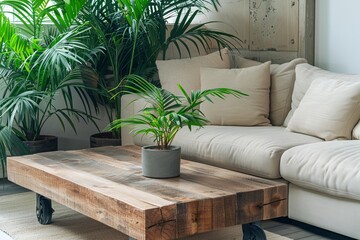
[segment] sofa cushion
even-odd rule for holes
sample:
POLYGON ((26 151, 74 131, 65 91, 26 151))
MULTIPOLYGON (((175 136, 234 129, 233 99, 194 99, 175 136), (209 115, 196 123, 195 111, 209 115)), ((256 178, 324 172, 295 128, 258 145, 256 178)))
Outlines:
MULTIPOLYGON (((289 62, 281 64, 271 64, 270 69, 270 108, 269 117, 271 124, 275 126, 279 126, 283 124, 285 119, 291 108, 291 100, 295 79, 295 69, 296 65, 303 63, 307 63, 306 59, 302 58, 298 58, 289 62)), ((247 59, 237 55, 232 56, 233 61, 232 66, 236 68, 243 68, 258 65, 262 63, 253 60, 247 59)))
POLYGON ((343 140, 345 141, 338 141, 324 142, 312 144, 308 144, 292 148, 286 151, 281 158, 280 168, 281 176, 292 183, 301 187, 336 196, 360 200, 360 141, 343 140))
POLYGON ((352 139, 355 139, 360 140, 360 120, 355 126, 353 129, 352 134, 352 139))
POLYGON ((320 78, 313 81, 289 122, 287 128, 292 131, 312 135, 327 140, 327 141, 337 139, 351 139, 352 130, 359 119, 360 115, 360 81, 346 81, 335 79, 320 78))
POLYGON ((269 117, 272 125, 278 126, 282 125, 287 115, 291 108, 291 98, 294 86, 295 78, 295 67, 299 64, 308 62, 303 58, 298 58, 289 62, 281 64, 272 64, 270 70, 271 76, 270 99, 270 115, 269 117))
POLYGON ((191 58, 182 59, 164 60, 160 60, 156 61, 156 63, 158 70, 160 82, 163 88, 173 93, 178 95, 182 95, 177 85, 178 84, 182 85, 186 92, 190 92, 192 90, 200 90, 200 68, 203 67, 229 69, 230 65, 229 54, 227 49, 221 49, 221 57, 218 51, 204 56, 200 56, 191 58))
POLYGON ((301 101, 312 82, 316 79, 320 77, 324 77, 330 79, 350 80, 354 81, 355 80, 360 81, 360 75, 353 75, 341 74, 328 71, 318 68, 306 63, 303 64, 298 64, 295 70, 296 78, 292 95, 291 109, 286 118, 284 122, 284 126, 287 126, 296 109, 297 109, 301 101))
POLYGON ((212 125, 241 125, 245 126, 262 125, 269 125, 270 122, 268 118, 269 112, 269 99, 270 77, 270 62, 268 62, 257 66, 239 69, 223 69, 201 68, 201 90, 225 87, 241 91, 249 95, 239 98, 228 96, 224 99, 212 98, 213 103, 209 102, 204 102, 200 105, 200 109, 205 115, 212 125))
MULTIPOLYGON (((292 147, 303 144, 322 141, 321 139, 301 134, 290 132, 283 127, 265 126, 246 127, 232 126, 206 126, 199 129, 194 129, 190 131, 186 128, 181 129, 175 138, 173 145, 179 145, 182 149, 182 158, 213 165, 262 177, 274 179, 280 178, 279 166, 280 164, 280 158, 284 151, 292 147)), ((138 145, 142 145, 153 144, 149 138, 145 137, 137 136, 134 141, 138 145)))

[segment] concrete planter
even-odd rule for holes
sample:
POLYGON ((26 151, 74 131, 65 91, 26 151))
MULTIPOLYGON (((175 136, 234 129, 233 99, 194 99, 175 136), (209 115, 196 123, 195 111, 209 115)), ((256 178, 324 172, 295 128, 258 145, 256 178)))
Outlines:
POLYGON ((180 174, 180 160, 181 148, 178 146, 172 146, 167 150, 159 150, 157 146, 146 146, 142 148, 142 167, 143 175, 147 177, 154 178, 169 178, 178 177, 180 174))

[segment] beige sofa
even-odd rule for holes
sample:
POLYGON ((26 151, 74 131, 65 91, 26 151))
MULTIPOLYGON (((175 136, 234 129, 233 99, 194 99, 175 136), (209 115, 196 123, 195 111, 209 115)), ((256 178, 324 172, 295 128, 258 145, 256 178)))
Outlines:
MULTIPOLYGON (((182 156, 187 159, 205 163, 270 179, 279 179, 283 178, 289 182, 289 218, 313 225, 351 237, 360 239, 360 141, 350 140, 360 135, 360 128, 357 124, 360 116, 360 76, 343 75, 325 71, 307 64, 304 59, 296 59, 291 62, 280 65, 270 65, 269 105, 267 118, 271 124, 264 123, 253 126, 249 125, 245 126, 228 124, 213 124, 200 129, 190 131, 186 128, 181 129, 172 144, 182 146, 182 156)), ((122 117, 127 117, 141 110, 144 104, 141 100, 133 102, 135 96, 127 95, 122 98, 122 117)), ((129 134, 129 128, 123 128, 122 133, 122 141, 124 145, 131 144, 144 145, 153 143, 148 138, 139 136, 134 137, 129 134)), ((230 60, 230 67, 237 68, 252 68, 260 63, 233 56, 230 60)), ((214 110, 215 114, 227 115, 219 110, 214 110)))

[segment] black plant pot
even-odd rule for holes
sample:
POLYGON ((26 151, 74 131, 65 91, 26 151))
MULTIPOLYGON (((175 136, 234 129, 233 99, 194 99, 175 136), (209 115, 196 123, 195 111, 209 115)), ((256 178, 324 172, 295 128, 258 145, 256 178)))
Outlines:
POLYGON ((113 132, 102 132, 100 133, 94 134, 90 136, 90 146, 91 148, 95 147, 108 146, 120 146, 121 144, 121 138, 115 138, 112 133, 113 132))
POLYGON ((58 139, 56 136, 44 135, 40 135, 39 139, 34 141, 24 141, 24 142, 29 148, 31 154, 39 153, 42 152, 57 151, 58 149, 58 139))

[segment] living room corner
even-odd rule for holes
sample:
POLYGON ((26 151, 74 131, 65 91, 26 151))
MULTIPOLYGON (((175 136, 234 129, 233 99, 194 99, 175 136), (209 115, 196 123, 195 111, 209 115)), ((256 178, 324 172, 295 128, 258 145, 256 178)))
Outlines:
POLYGON ((358 0, 238 0, 175 0, 96 1, 92 0, 26 1, 26 11, 34 10, 34 20, 12 11, 24 3, 19 0, 0 0, 0 41, 2 51, 0 57, 0 240, 71 239, 75 240, 120 239, 254 239, 293 240, 330 239, 343 240, 360 239, 360 64, 358 60, 360 35, 355 26, 360 20, 358 0), (27 141, 57 136, 56 151, 31 152, 27 141), (91 135, 108 132, 118 142, 113 146, 91 147, 91 135), (153 161, 164 160, 161 164, 150 166, 155 175, 146 172, 144 155, 148 148, 153 161), (178 149, 175 173, 167 173, 175 165, 157 154, 163 152, 167 157, 172 149, 178 149), (35 20, 34 25, 23 23, 35 20))

